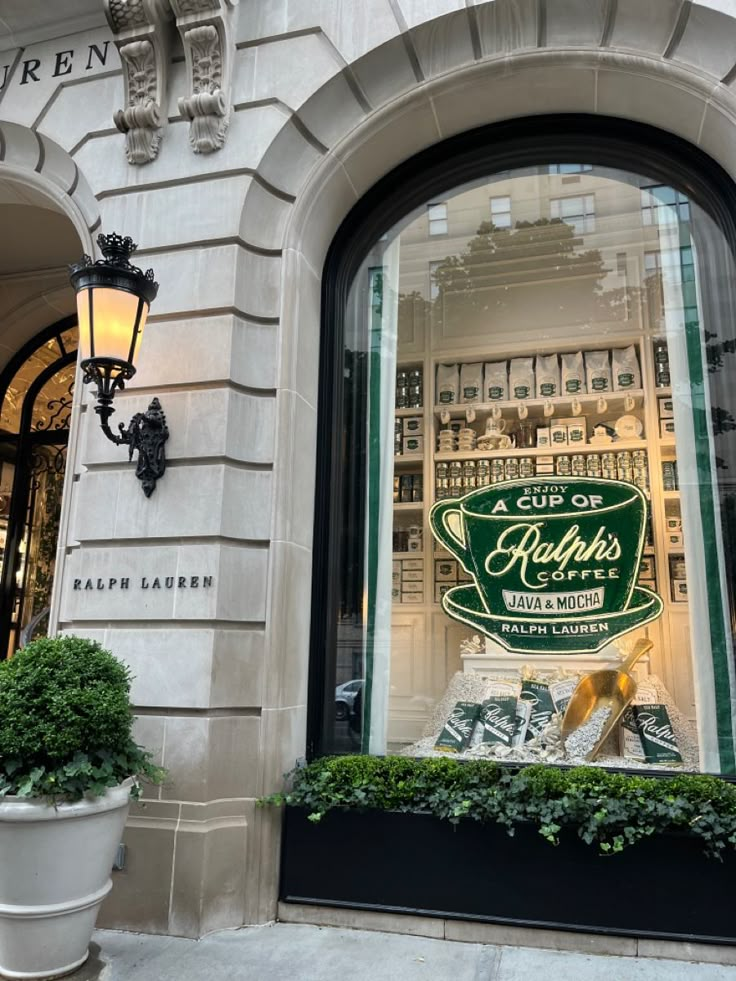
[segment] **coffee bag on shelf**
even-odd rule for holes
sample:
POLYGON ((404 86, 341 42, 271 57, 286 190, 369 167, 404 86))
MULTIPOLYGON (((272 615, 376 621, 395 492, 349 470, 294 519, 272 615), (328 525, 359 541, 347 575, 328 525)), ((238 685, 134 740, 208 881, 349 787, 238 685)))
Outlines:
POLYGON ((480 402, 483 397, 483 363, 471 363, 461 365, 460 378, 460 403, 471 403, 480 402))
POLYGON ((560 395, 560 368, 557 355, 553 354, 548 356, 537 356, 535 372, 536 382, 536 398, 546 398, 560 395))
POLYGON ((457 364, 448 365, 440 364, 437 368, 437 375, 436 377, 437 385, 436 389, 437 393, 436 397, 437 403, 441 405, 454 404, 458 403, 459 399, 459 370, 457 364))
POLYGON ((613 388, 617 391, 641 388, 641 374, 635 345, 631 345, 625 348, 612 350, 612 357, 613 388))
POLYGON ((484 401, 491 401, 508 400, 509 385, 508 384, 508 370, 506 361, 492 363, 486 363, 484 366, 484 401))
POLYGON ((509 383, 510 399, 523 400, 533 398, 535 393, 534 358, 517 358, 510 361, 509 383))
POLYGON ((583 356, 581 352, 561 354, 561 391, 563 395, 578 395, 587 393, 583 356))
POLYGON ((592 351, 585 354, 587 389, 590 394, 597 394, 611 390, 611 371, 609 355, 609 351, 592 351))

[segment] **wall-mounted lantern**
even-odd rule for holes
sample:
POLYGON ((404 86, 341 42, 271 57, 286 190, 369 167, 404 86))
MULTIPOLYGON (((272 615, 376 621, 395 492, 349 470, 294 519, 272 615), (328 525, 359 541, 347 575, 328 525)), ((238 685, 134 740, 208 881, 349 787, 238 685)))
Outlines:
POLYGON ((70 279, 77 295, 79 342, 85 383, 94 383, 97 388, 97 412, 104 433, 113 443, 129 446, 129 460, 137 450, 136 476, 142 481, 144 494, 150 496, 165 470, 165 444, 169 433, 159 399, 154 397, 145 413, 135 413, 127 428, 120 422, 117 434, 109 427, 109 419, 115 410, 112 405, 115 392, 123 389, 136 370, 135 363, 150 305, 157 295, 158 288, 152 268, 144 272, 131 264, 129 259, 137 247, 130 238, 113 233, 98 236, 97 241, 104 258, 96 261, 85 255, 70 267, 70 279))

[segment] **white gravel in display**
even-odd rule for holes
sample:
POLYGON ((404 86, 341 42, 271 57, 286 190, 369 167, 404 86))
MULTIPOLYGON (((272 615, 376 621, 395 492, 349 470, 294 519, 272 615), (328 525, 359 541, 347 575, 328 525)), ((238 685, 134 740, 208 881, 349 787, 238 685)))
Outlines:
MULTIPOLYGON (((482 727, 478 725, 469 746, 463 753, 449 755, 461 759, 487 758, 522 763, 546 762, 645 770, 664 769, 661 765, 655 765, 618 755, 618 731, 607 738, 600 754, 592 761, 587 761, 584 755, 571 755, 565 752, 560 735, 560 715, 553 715, 548 726, 539 736, 516 748, 482 742, 482 727)), ((512 683, 516 692, 520 686, 521 674, 517 679, 484 677, 477 674, 457 672, 451 680, 443 696, 437 703, 420 739, 400 751, 401 755, 420 757, 445 757, 449 754, 435 750, 435 742, 457 701, 483 702, 497 685, 512 683)), ((657 676, 651 675, 646 678, 646 685, 656 691, 658 701, 666 706, 683 761, 682 766, 669 768, 699 771, 699 754, 695 727, 676 706, 671 695, 657 676)), ((544 681, 559 676, 559 672, 539 672, 534 675, 544 681)))
POLYGON ((565 752, 568 757, 586 757, 593 749, 600 738, 611 715, 611 707, 603 705, 594 710, 586 722, 579 726, 565 741, 565 752))

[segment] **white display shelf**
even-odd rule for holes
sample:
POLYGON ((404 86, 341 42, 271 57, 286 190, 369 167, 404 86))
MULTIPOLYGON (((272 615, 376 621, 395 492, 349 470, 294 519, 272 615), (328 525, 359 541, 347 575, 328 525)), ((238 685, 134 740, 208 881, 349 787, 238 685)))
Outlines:
POLYGON ((401 552, 392 552, 392 560, 401 560, 409 558, 413 559, 418 558, 424 558, 424 551, 407 551, 409 550, 401 552))
POLYGON ((423 510, 424 502, 421 501, 417 502, 401 502, 392 504, 395 512, 398 512, 423 510))
POLYGON ((648 443, 643 440, 621 441, 603 445, 582 444, 584 445, 525 448, 513 448, 493 450, 477 450, 446 452, 434 452, 434 460, 438 462, 446 462, 462 460, 520 457, 528 457, 572 455, 597 453, 601 454, 605 453, 647 449, 648 443))
POLYGON ((680 501, 680 494, 679 490, 662 490, 662 496, 663 500, 668 501, 680 501))
POLYGON ((396 417, 408 417, 421 416, 423 413, 423 405, 418 407, 402 408, 395 408, 394 413, 396 417))
POLYGON ((494 407, 506 415, 518 415, 519 406, 527 407, 529 418, 549 418, 550 422, 559 417, 573 417, 572 404, 577 400, 581 407, 580 417, 594 417, 599 415, 598 402, 601 397, 606 400, 606 415, 626 412, 624 401, 630 396, 635 402, 635 409, 642 409, 644 394, 642 388, 625 392, 605 392, 598 394, 587 394, 576 396, 559 396, 548 399, 540 398, 521 400, 510 400, 485 403, 461 403, 445 405, 435 405, 434 412, 438 419, 444 411, 449 412, 451 418, 464 418, 467 409, 474 409, 477 419, 489 415, 494 407), (544 406, 548 401, 554 406, 554 414, 549 417, 544 417, 544 406))
POLYGON ((394 468, 403 466, 416 465, 422 466, 424 461, 424 454, 403 454, 394 456, 394 468))

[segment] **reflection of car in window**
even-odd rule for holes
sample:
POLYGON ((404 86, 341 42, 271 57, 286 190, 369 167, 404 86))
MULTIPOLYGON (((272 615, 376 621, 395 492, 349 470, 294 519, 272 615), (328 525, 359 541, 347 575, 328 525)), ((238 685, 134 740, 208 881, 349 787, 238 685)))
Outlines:
POLYGON ((361 690, 363 683, 363 679, 353 679, 337 686, 335 690, 335 716, 338 721, 342 721, 348 718, 357 694, 361 690))

